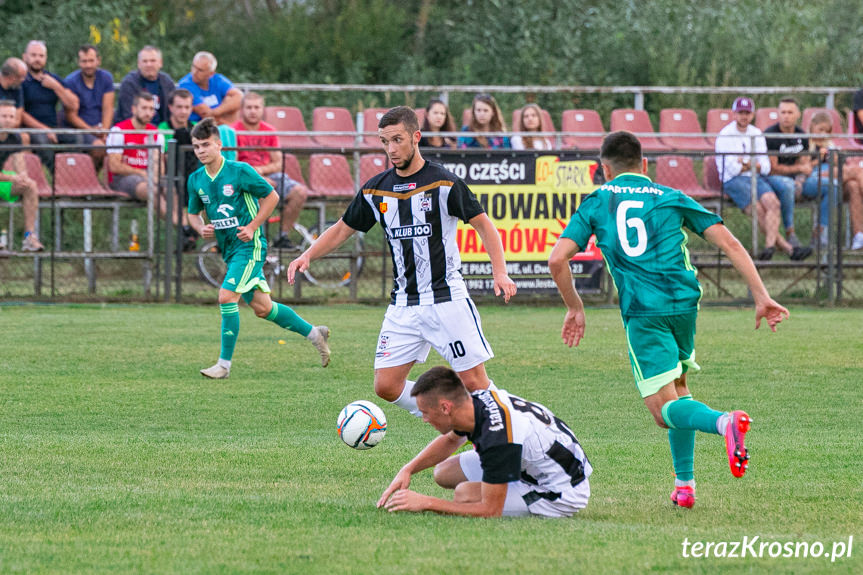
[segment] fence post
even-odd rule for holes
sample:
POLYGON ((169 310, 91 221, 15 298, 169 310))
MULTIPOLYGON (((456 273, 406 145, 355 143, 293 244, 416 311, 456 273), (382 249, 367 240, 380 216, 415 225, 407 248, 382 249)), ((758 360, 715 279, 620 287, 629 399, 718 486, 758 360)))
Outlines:
POLYGON ((757 184, 758 172, 756 169, 757 164, 756 161, 757 157, 754 153, 755 142, 756 136, 750 137, 750 156, 751 198, 752 242, 752 254, 755 259, 758 254, 758 226, 757 207, 758 201, 757 184))

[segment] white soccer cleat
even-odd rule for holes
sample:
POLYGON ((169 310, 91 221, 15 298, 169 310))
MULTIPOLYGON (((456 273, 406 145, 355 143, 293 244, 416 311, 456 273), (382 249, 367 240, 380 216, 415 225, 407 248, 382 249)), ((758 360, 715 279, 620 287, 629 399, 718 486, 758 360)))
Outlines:
POLYGON ((324 326, 314 326, 308 337, 308 338, 320 354, 322 367, 327 367, 330 360, 330 349, 328 345, 328 340, 330 333, 329 327, 324 326))
POLYGON ((230 370, 218 364, 216 364, 209 368, 203 369, 199 372, 204 376, 211 379, 228 379, 230 372, 230 370))

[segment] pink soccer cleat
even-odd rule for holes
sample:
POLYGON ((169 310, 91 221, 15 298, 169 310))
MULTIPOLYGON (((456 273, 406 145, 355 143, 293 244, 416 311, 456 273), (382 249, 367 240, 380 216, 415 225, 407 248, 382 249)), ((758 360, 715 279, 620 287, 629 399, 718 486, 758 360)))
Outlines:
POLYGON ((731 473, 736 477, 742 477, 748 468, 748 463, 750 456, 744 444, 745 433, 749 432, 751 424, 751 419, 745 411, 737 410, 730 413, 730 418, 726 429, 725 438, 727 451, 731 473))
POLYGON ((671 502, 675 505, 685 508, 693 508, 695 501, 695 489, 691 486, 679 486, 674 489, 670 496, 671 502))

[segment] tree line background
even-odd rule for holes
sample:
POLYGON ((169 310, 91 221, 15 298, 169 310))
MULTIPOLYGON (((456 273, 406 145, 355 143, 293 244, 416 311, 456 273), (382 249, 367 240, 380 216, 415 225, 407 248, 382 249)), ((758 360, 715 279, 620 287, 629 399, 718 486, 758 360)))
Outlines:
MULTIPOLYGON (((49 68, 62 76, 76 68, 76 47, 85 42, 99 45, 104 65, 119 81, 135 64, 137 49, 151 43, 163 49, 165 69, 176 81, 189 71, 192 55, 199 50, 213 51, 219 61, 218 70, 236 82, 303 83, 557 85, 801 86, 860 86, 863 80, 863 3, 846 0, 650 0, 444 0, 187 0, 181 3, 165 0, 0 0, 0 17, 4 23, 0 56, 20 55, 29 39, 42 39, 48 43, 49 68)), ((430 94, 316 93, 272 94, 267 102, 297 105, 308 112, 316 105, 341 105, 353 108, 402 104, 423 105, 430 94)), ((631 107, 631 95, 539 95, 534 99, 554 112, 571 107, 592 107, 604 114, 616 107, 631 107)), ((734 96, 648 95, 646 105, 651 112, 674 106, 704 109, 729 105, 734 96)), ((504 110, 512 110, 534 95, 499 95, 504 110)), ((471 97, 453 95, 451 105, 458 111, 471 97)), ((804 105, 823 105, 823 96, 800 97, 804 105)), ((758 105, 775 105, 776 97, 755 98, 758 105)), ((850 106, 850 95, 837 98, 837 108, 850 106)))

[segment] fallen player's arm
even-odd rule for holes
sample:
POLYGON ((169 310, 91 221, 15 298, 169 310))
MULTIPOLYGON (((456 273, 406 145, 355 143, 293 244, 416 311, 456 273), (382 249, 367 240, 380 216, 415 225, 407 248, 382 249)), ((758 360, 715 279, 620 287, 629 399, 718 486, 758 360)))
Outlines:
POLYGON ((494 484, 480 483, 481 497, 479 501, 452 501, 421 494, 408 490, 400 490, 395 492, 386 505, 388 511, 431 511, 444 514, 480 517, 498 517, 502 515, 508 487, 508 483, 494 484))

